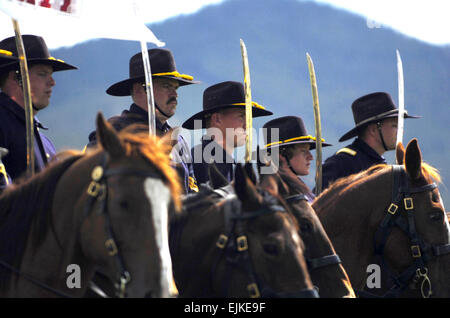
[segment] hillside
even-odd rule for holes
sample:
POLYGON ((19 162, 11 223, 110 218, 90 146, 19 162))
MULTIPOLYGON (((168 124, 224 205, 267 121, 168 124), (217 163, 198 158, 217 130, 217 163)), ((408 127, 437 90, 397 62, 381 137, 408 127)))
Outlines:
MULTIPOLYGON (((174 54, 179 71, 193 76, 203 84, 180 88, 177 115, 170 123, 177 125, 192 114, 201 110, 203 90, 210 85, 227 80, 243 80, 239 41, 240 37, 246 42, 249 58, 253 99, 274 112, 273 116, 255 120, 254 124, 257 129, 266 121, 279 116, 295 114, 303 117, 310 133, 314 132, 312 100, 305 53, 312 55, 317 75, 323 131, 322 136, 335 146, 324 149, 324 159, 344 145, 337 142, 338 138, 354 125, 350 105, 354 99, 369 92, 388 91, 397 102, 397 76, 395 50, 399 49, 402 55, 405 80, 405 103, 409 114, 422 115, 422 119, 406 120, 404 141, 418 137, 425 161, 439 169, 446 184, 450 178, 449 158, 450 148, 445 138, 449 136, 450 64, 450 47, 435 46, 407 37, 388 28, 369 28, 364 18, 332 7, 307 1, 285 0, 228 0, 221 4, 207 7, 192 15, 180 16, 149 26, 174 54)), ((107 116, 119 113, 131 103, 128 97, 120 98, 107 95, 104 90, 111 84, 128 77, 128 62, 130 57, 141 49, 138 42, 114 40, 94 40, 73 47, 56 50, 53 55, 79 67, 79 71, 63 72, 54 76, 57 82, 51 106, 38 117, 51 128, 47 133, 55 142, 58 149, 81 148, 86 144, 89 132, 94 129, 95 113, 101 110, 107 116)), ((449 198, 449 191, 444 184, 439 187, 446 202, 449 198)), ((312 186, 313 170, 306 183, 312 186)), ((391 152, 386 157, 391 164, 394 160, 391 152)), ((198 143, 198 134, 191 140, 191 144, 198 143)))

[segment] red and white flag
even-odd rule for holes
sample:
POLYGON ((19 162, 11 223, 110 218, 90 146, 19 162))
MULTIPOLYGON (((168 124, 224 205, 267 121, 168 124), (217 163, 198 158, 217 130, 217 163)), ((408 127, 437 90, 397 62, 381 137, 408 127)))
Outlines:
POLYGON ((145 24, 139 15, 138 1, 134 0, 0 0, 0 11, 4 12, 0 16, 0 37, 4 38, 15 35, 9 17, 15 19, 20 23, 21 34, 34 34, 42 36, 50 48, 73 45, 77 43, 96 38, 104 38, 141 41, 153 43, 158 46, 165 46, 145 24))

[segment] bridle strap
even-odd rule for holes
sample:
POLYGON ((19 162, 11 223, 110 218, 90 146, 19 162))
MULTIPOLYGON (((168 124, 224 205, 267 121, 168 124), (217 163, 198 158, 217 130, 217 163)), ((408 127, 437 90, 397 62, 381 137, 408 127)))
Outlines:
MULTIPOLYGON (((389 277, 394 280, 394 284, 386 294, 380 297, 399 296, 400 292, 408 287, 409 283, 413 277, 418 277, 428 282, 430 289, 428 296, 431 294, 431 285, 428 278, 426 264, 432 258, 450 253, 450 244, 445 244, 437 246, 433 246, 426 244, 420 239, 416 229, 414 215, 414 206, 411 194, 416 193, 431 191, 438 186, 434 183, 429 184, 419 187, 410 188, 408 184, 408 178, 402 165, 392 165, 393 175, 392 200, 385 216, 379 226, 374 238, 374 251, 375 255, 380 257, 382 267, 389 273, 389 277), (391 270, 385 261, 384 256, 384 249, 386 241, 394 226, 399 227, 409 238, 411 242, 411 252, 414 261, 409 267, 397 276, 393 275, 391 270), (406 221, 398 215, 401 207, 406 213, 406 221), (423 269, 425 274, 419 275, 423 269)), ((359 295, 366 296, 371 294, 363 291, 358 291, 359 295)), ((422 296, 426 297, 422 288, 422 296)), ((380 296, 371 295, 375 297, 380 296)))
POLYGON ((58 296, 65 298, 73 298, 72 296, 68 294, 54 288, 48 285, 21 271, 1 260, 0 261, 0 265, 16 275, 24 278, 35 285, 52 293, 58 296))
POLYGON ((312 270, 319 268, 326 267, 324 266, 334 265, 342 263, 341 259, 340 258, 337 254, 331 254, 324 256, 320 257, 306 260, 309 269, 312 270))

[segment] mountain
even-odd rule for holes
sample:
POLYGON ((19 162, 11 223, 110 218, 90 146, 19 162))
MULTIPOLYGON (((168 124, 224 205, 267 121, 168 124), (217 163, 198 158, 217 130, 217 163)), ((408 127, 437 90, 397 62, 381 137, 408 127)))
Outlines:
MULTIPOLYGON (((267 120, 286 115, 298 115, 303 118, 310 133, 314 135, 314 122, 311 91, 305 53, 309 52, 314 62, 318 85, 322 124, 322 136, 335 146, 324 148, 323 159, 347 144, 336 141, 354 125, 350 104, 357 98, 370 92, 381 91, 390 92, 394 100, 398 100, 397 91, 396 48, 402 54, 405 82, 405 106, 410 114, 423 116, 423 118, 406 120, 404 140, 405 145, 411 138, 418 138, 424 160, 439 169, 445 183, 439 187, 445 202, 450 196, 445 184, 450 178, 449 158, 450 148, 445 138, 449 136, 450 66, 450 46, 434 46, 406 36, 386 27, 374 28, 363 17, 326 5, 308 1, 286 0, 229 0, 217 5, 210 5, 194 14, 178 16, 149 26, 174 54, 179 72, 192 75, 203 83, 180 88, 177 115, 169 122, 178 126, 188 117, 202 109, 202 90, 213 84, 228 80, 243 81, 239 38, 244 40, 248 51, 253 99, 275 113, 272 117, 255 118, 254 126, 259 129, 267 120)), ((108 117, 119 113, 131 104, 130 97, 112 97, 105 93, 106 88, 117 81, 128 78, 128 59, 140 50, 140 43, 120 40, 94 40, 71 47, 52 51, 54 56, 78 66, 79 70, 55 74, 56 85, 50 107, 39 114, 39 119, 52 128, 47 133, 59 150, 70 148, 82 148, 87 142, 87 135, 94 129, 95 115, 100 110, 108 117)), ((187 137, 192 145, 198 143, 200 133, 196 132, 193 138, 187 137)), ((314 170, 305 181, 312 187, 314 170)), ((393 152, 386 154, 389 163, 394 163, 393 152)))

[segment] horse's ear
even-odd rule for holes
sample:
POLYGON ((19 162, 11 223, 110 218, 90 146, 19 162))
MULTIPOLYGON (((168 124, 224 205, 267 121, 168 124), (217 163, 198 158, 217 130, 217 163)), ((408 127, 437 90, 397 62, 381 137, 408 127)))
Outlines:
POLYGON ((405 150, 403 145, 402 142, 399 142, 396 147, 396 160, 397 164, 402 165, 404 162, 405 150))
POLYGON ((212 162, 212 163, 208 165, 208 173, 210 182, 213 189, 217 189, 225 186, 229 184, 229 182, 228 181, 218 169, 215 162, 212 162))
POLYGON ((414 179, 418 179, 421 175, 421 169, 422 157, 420 149, 416 138, 414 138, 408 143, 405 154, 405 162, 406 170, 409 176, 414 180, 414 179))
POLYGON ((115 130, 110 123, 106 121, 101 112, 99 112, 96 119, 97 129, 97 140, 99 140, 104 150, 110 154, 112 158, 113 157, 117 158, 122 156, 125 154, 125 150, 115 130))
POLYGON ((261 189, 262 189, 268 192, 273 195, 275 195, 279 193, 279 185, 280 187, 279 179, 273 174, 265 174, 261 176, 260 183, 261 189))
POLYGON ((240 163, 237 163, 235 170, 235 175, 234 186, 236 194, 241 201, 244 207, 252 207, 261 205, 262 201, 262 198, 257 191, 256 186, 252 182, 247 176, 244 169, 240 163))

